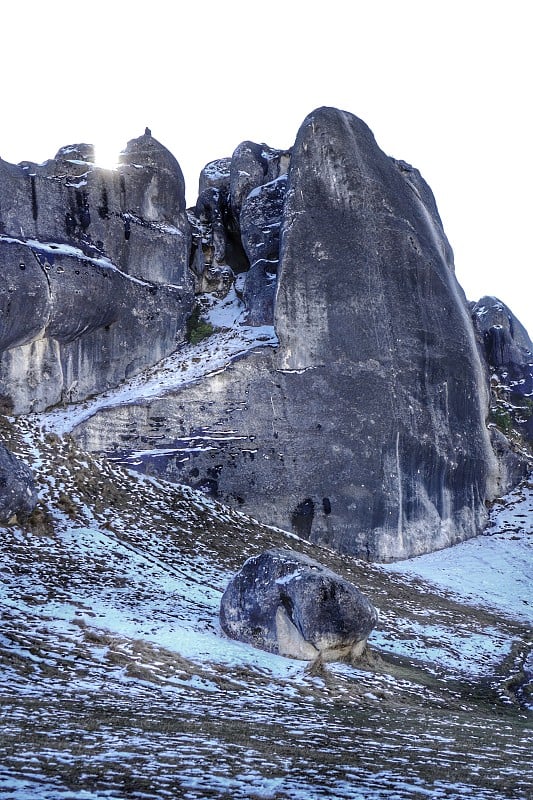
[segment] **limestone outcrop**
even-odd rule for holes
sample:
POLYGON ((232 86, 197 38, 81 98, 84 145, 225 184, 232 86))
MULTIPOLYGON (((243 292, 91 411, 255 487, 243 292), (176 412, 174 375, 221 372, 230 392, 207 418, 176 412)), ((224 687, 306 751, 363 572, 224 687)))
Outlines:
POLYGON ((378 615, 371 603, 357 588, 316 561, 296 552, 273 549, 248 559, 229 584, 221 600, 220 615, 221 627, 228 636, 271 652, 290 657, 312 660, 320 656, 324 661, 359 657, 363 652, 368 636, 377 623, 378 615))
POLYGON ((186 318, 192 306, 192 282, 188 268, 190 232, 185 210, 183 175, 175 158, 147 133, 129 143, 116 170, 105 170, 95 166, 92 146, 78 145, 62 148, 53 160, 38 165, 25 162, 16 166, 0 161, 0 262, 4 278, 0 287, 0 393, 3 407, 19 413, 43 409, 61 401, 80 400, 109 388, 170 353, 183 336, 186 318))
MULTIPOLYGON (((525 328, 506 305, 496 297, 485 296, 475 303, 471 303, 471 311, 475 329, 483 346, 486 361, 495 383, 506 389, 515 399, 533 397, 533 344, 525 328)), ((527 431, 533 441, 533 428, 527 431)))
POLYGON ((275 350, 258 352, 232 364, 231 369, 205 378, 143 407, 107 411, 76 430, 86 446, 107 450, 127 435, 133 447, 166 447, 168 455, 157 460, 156 469, 172 480, 210 487, 219 498, 265 521, 297 532, 301 536, 371 560, 392 560, 447 546, 478 533, 486 521, 487 505, 501 489, 501 473, 486 424, 489 406, 488 376, 478 346, 465 296, 455 277, 452 254, 431 191, 416 169, 383 154, 366 124, 349 113, 325 107, 312 113, 303 123, 291 152, 287 176, 272 176, 258 168, 259 146, 240 146, 237 162, 252 183, 239 185, 233 160, 207 172, 217 176, 216 191, 225 191, 234 214, 240 209, 238 226, 251 267, 246 274, 244 295, 250 321, 267 321, 271 312, 280 346, 275 350), (194 450, 181 444, 201 430, 210 446, 194 450), (275 262, 280 264, 271 272, 260 264, 275 262))
POLYGON ((247 141, 240 144, 231 157, 210 162, 202 171, 199 182, 199 196, 195 207, 188 211, 193 233, 193 253, 191 268, 196 278, 196 291, 208 291, 224 297, 236 275, 244 273, 242 292, 247 310, 247 322, 252 325, 272 324, 276 278, 279 259, 280 234, 290 153, 247 141))
POLYGON ((523 457, 506 449, 504 430, 490 432, 490 375, 509 376, 508 390, 521 392, 524 408, 530 400, 531 352, 517 321, 501 311, 471 310, 454 274, 453 256, 431 191, 417 170, 382 153, 366 123, 347 112, 321 107, 306 118, 290 151, 242 142, 230 157, 211 162, 201 172, 197 205, 185 211, 181 171, 172 156, 148 134, 130 144, 116 173, 102 172, 92 165, 88 146, 64 150, 48 165, 1 165, 0 252, 7 277, 0 291, 1 331, 0 390, 2 406, 21 411, 85 397, 113 385, 170 352, 183 338, 184 321, 192 309, 192 290, 242 305, 225 325, 237 326, 248 344, 215 368, 206 367, 226 334, 215 335, 186 351, 174 382, 145 397, 99 404, 79 417, 73 433, 85 447, 126 458, 134 450, 136 465, 171 480, 203 488, 247 513, 309 539, 370 560, 394 560, 445 547, 481 532, 487 519, 487 506, 523 474, 523 457), (256 335, 257 343, 278 341, 277 347, 249 347, 256 335), (50 185, 50 215, 40 196, 50 185), (25 311, 25 297, 32 297, 32 315, 25 311))
POLYGON ((506 488, 515 485, 531 468, 533 458, 525 458, 523 444, 533 454, 533 345, 525 328, 506 305, 496 297, 484 296, 479 301, 470 304, 474 326, 490 379, 491 392, 489 422, 493 445, 505 476, 503 481, 506 488), (517 443, 516 434, 520 437, 517 443))
POLYGON ((5 524, 16 518, 20 522, 30 514, 37 502, 37 493, 33 476, 31 469, 7 449, 4 445, 0 444, 0 523, 5 524))
POLYGON ((320 109, 305 119, 292 151, 282 233, 275 325, 279 340, 278 369, 283 376, 286 422, 301 434, 293 440, 297 463, 306 463, 307 496, 318 511, 323 497, 329 498, 330 515, 319 512, 311 534, 337 548, 365 553, 370 558, 412 554, 429 545, 428 533, 436 547, 449 544, 480 531, 485 519, 485 504, 496 492, 497 466, 486 427, 488 389, 464 295, 455 277, 451 248, 445 236, 432 193, 418 171, 383 154, 366 124, 352 115, 332 109, 320 109), (324 414, 323 396, 328 396, 329 414, 324 414))

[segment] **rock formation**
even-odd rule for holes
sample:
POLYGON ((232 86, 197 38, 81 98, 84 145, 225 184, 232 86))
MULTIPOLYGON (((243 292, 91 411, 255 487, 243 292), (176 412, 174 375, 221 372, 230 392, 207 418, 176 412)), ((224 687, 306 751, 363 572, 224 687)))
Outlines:
MULTIPOLYGON (((119 454, 159 448, 159 457, 150 459, 150 469, 168 479, 208 489, 226 503, 306 538, 372 560, 393 560, 444 547, 479 533, 485 524, 488 504, 515 481, 524 463, 519 455, 513 466, 487 425, 490 394, 486 353, 501 351, 510 369, 523 362, 522 338, 498 344, 473 325, 468 304, 454 274, 453 258, 431 191, 415 168, 384 155, 366 124, 347 112, 321 107, 306 118, 290 152, 244 141, 230 157, 209 163, 201 173, 197 205, 185 214, 181 173, 171 155, 147 135, 129 145, 118 173, 103 173, 87 163, 87 152, 62 152, 50 166, 1 166, 17 190, 1 188, 0 222, 8 282, 3 288, 5 350, 0 367, 5 404, 19 410, 87 396, 154 361, 173 348, 191 304, 189 287, 221 297, 238 290, 248 323, 272 342, 274 330, 280 345, 250 352, 220 370, 207 371, 141 402, 101 405, 73 430, 85 447, 119 454), (41 216, 40 190, 50 185, 54 219, 41 216), (22 314, 21 286, 34 293, 35 314, 22 314), (92 302, 78 306, 72 298, 78 289, 92 302), (16 219, 18 206, 25 203, 24 232, 16 219), (63 394, 45 388, 58 380, 63 394), (76 272, 83 266, 83 282, 78 288, 76 272), (52 242, 62 242, 54 259, 52 242)), ((189 356, 199 364, 217 344, 216 334, 189 356)))
POLYGON ((279 241, 286 185, 286 177, 290 156, 288 151, 282 151, 250 142, 243 142, 236 149, 231 159, 221 159, 207 164, 200 176, 199 195, 195 208, 188 210, 193 232, 193 255, 191 267, 196 277, 196 289, 222 294, 227 292, 232 279, 236 274, 245 273, 243 292, 248 314, 248 322, 253 325, 273 324, 275 282, 279 259, 279 241))
POLYGON ((96 168, 91 145, 79 145, 62 148, 54 159, 41 165, 26 163, 16 166, 0 161, 0 261, 4 278, 0 287, 0 392, 3 407, 21 413, 45 408, 61 401, 80 400, 111 387, 172 351, 183 336, 185 319, 192 305, 192 283, 188 267, 190 235, 185 209, 183 176, 175 158, 149 134, 129 142, 116 171, 96 168))
POLYGON ((19 522, 29 515, 37 503, 37 493, 32 473, 28 466, 17 458, 6 448, 0 443, 0 524, 7 524, 16 517, 19 522))
POLYGON ((498 456, 502 469, 506 474, 508 484, 513 485, 526 475, 532 463, 523 457, 523 445, 531 452, 533 443, 533 345, 526 330, 508 307, 497 298, 486 296, 470 305, 474 326, 490 377, 491 392, 489 422, 493 447, 498 456))
POLYGON ((76 432, 87 446, 107 450, 127 435, 134 446, 153 447, 155 442, 180 452, 158 460, 157 469, 170 479, 212 487, 221 499, 278 526, 291 528, 300 535, 370 559, 394 559, 445 546, 480 532, 486 519, 486 503, 497 495, 501 475, 485 424, 489 401, 487 374, 481 360, 465 297, 454 276, 452 255, 430 189, 416 170, 383 154, 367 126, 351 114, 333 109, 318 109, 304 121, 291 152, 287 178, 257 167, 259 147, 237 147, 237 164, 246 157, 247 197, 230 177, 240 172, 231 165, 207 171, 217 176, 217 192, 225 188, 234 217, 240 207, 239 227, 251 267, 244 280, 254 287, 248 307, 249 320, 265 322, 272 312, 279 345, 276 351, 257 353, 232 365, 232 369, 149 403, 150 407, 121 409, 89 421, 76 432), (210 439, 210 448, 194 453, 180 451, 178 443, 201 429, 210 439), (260 264, 277 260, 280 266, 271 272, 260 264), (281 231, 279 254, 271 231, 281 231))
POLYGON ((473 321, 484 347, 487 362, 493 374, 497 372, 499 380, 514 394, 524 397, 533 395, 533 345, 525 328, 504 303, 495 297, 484 296, 479 301, 470 304, 473 321))
POLYGON ((247 561, 229 584, 221 600, 220 615, 221 626, 227 635, 273 653, 310 660, 320 655, 325 661, 343 658, 355 658, 363 652, 367 638, 377 622, 377 612, 365 596, 354 586, 319 563, 301 554, 292 551, 270 550, 247 561))

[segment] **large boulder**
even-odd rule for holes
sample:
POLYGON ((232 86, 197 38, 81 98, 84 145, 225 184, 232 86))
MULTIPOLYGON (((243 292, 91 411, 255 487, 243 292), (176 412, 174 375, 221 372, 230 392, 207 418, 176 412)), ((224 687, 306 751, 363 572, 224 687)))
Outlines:
POLYGON ((29 467, 13 455, 4 445, 0 444, 0 523, 5 524, 17 518, 21 521, 30 514, 37 502, 37 493, 33 475, 29 467))
POLYGON ((228 636, 280 655, 311 660, 320 655, 325 661, 358 656, 363 652, 368 636, 377 623, 377 612, 367 598, 354 586, 316 561, 296 552, 273 549, 249 559, 231 581, 222 598, 220 610, 221 627, 228 636))
POLYGON ((183 176, 176 160, 160 143, 147 134, 129 143, 116 170, 105 170, 95 166, 92 146, 76 145, 62 148, 54 159, 39 165, 26 162, 17 166, 0 161, 0 263, 3 277, 0 287, 0 394, 4 399, 3 405, 19 413, 43 409, 64 400, 80 400, 111 387, 171 352, 185 335, 185 322, 192 306, 192 282, 188 268, 190 231, 185 209, 183 176))

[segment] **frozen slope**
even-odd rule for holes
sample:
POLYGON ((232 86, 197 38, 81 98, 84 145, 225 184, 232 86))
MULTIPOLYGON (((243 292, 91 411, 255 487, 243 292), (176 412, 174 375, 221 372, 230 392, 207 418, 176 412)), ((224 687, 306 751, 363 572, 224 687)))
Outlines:
MULTIPOLYGON (((144 478, 82 452, 69 440, 60 440, 21 420, 16 427, 3 423, 3 438, 35 468, 42 503, 30 526, 4 528, 1 533, 0 706, 3 720, 0 738, 0 797, 58 800, 96 798, 362 798, 385 800, 425 797, 491 800, 526 798, 531 774, 530 723, 521 684, 530 631, 523 619, 462 602, 456 586, 454 599, 417 578, 341 556, 261 525, 194 492, 144 478), (224 638, 217 617, 219 599, 229 577, 246 557, 273 545, 291 547, 313 555, 360 586, 380 610, 380 627, 371 635, 372 658, 363 664, 314 665, 269 655, 224 638)), ((496 534, 481 541, 497 543, 503 553, 508 543, 496 534)))
POLYGON ((386 566, 389 571, 417 576, 447 591, 450 595, 486 608, 498 610, 502 614, 533 624, 533 480, 525 482, 492 508, 489 523, 484 534, 450 548, 386 566))

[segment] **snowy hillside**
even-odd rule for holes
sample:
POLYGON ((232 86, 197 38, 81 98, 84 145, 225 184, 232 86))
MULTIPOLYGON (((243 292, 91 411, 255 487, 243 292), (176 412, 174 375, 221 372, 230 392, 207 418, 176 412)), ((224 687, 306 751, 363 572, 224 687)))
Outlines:
POLYGON ((531 595, 527 581, 531 565, 533 489, 528 482, 495 512, 488 534, 449 550, 386 568, 369 564, 310 545, 290 534, 266 527, 191 490, 154 481, 83 452, 72 442, 42 431, 34 421, 3 422, 3 439, 33 467, 42 500, 28 525, 2 528, 2 558, 0 662, 0 797, 53 800, 111 798, 359 798, 397 800, 416 797, 526 800, 531 784, 531 716, 525 664, 531 648, 531 595), (274 544, 310 554, 358 585, 379 609, 380 624, 370 637, 371 655, 364 664, 309 664, 264 653, 225 638, 218 625, 218 604, 228 579, 246 558, 274 544))

